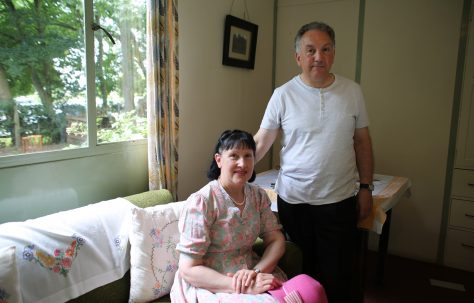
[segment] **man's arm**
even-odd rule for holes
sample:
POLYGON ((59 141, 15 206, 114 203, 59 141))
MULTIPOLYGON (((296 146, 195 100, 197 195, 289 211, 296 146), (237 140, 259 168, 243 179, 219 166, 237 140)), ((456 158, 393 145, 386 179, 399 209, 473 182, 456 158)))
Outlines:
MULTIPOLYGON (((363 128, 356 128, 354 135, 354 146, 356 158, 356 162, 358 170, 360 183, 373 183, 373 174, 374 164, 372 146, 371 140, 368 127, 363 128)), ((359 219, 364 219, 370 214, 372 207, 372 193, 365 189, 359 190, 358 198, 359 214, 359 219)))
POLYGON ((260 161, 270 148, 275 140, 278 134, 278 129, 268 129, 260 128, 258 132, 254 135, 254 139, 256 143, 256 162, 260 161))

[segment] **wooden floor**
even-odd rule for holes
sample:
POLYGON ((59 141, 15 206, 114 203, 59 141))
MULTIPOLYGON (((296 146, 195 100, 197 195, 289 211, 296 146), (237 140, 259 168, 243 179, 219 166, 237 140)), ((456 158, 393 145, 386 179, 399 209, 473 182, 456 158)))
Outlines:
POLYGON ((382 285, 377 286, 375 282, 375 264, 376 256, 374 252, 369 252, 367 260, 367 271, 365 285, 364 303, 406 303, 415 302, 420 303, 424 302, 435 303, 474 303, 474 273, 440 266, 435 264, 420 262, 409 259, 388 255, 386 259, 384 279, 382 285), (432 285, 431 279, 439 281, 443 284, 457 288, 464 288, 466 291, 461 291, 432 285))

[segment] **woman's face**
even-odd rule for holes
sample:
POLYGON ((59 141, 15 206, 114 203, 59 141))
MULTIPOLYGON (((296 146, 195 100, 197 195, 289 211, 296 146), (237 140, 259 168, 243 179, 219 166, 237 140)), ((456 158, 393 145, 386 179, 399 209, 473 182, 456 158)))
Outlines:
POLYGON ((243 185, 251 178, 254 168, 255 159, 253 150, 246 148, 231 148, 233 149, 226 150, 221 153, 215 154, 215 159, 218 166, 221 170, 220 178, 221 182, 227 185, 243 185))

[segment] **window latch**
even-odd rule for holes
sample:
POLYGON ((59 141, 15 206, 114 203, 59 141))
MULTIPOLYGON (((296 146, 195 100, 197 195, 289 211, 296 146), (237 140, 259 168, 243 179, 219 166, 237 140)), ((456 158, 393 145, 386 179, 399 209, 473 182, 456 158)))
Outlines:
POLYGON ((93 22, 91 27, 93 31, 96 31, 100 29, 101 31, 102 29, 111 41, 113 45, 114 43, 115 45, 115 42, 111 34, 104 28, 98 24, 93 22))

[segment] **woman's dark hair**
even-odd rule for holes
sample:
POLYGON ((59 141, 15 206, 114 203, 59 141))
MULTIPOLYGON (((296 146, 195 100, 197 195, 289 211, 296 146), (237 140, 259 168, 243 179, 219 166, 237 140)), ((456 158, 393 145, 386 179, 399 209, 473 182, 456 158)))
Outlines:
MULTIPOLYGON (((217 153, 221 153, 224 151, 234 148, 247 148, 252 150, 255 157, 256 149, 256 144, 251 134, 245 131, 239 130, 226 130, 221 134, 215 147, 213 156, 217 153)), ((208 180, 216 180, 221 175, 221 171, 213 157, 210 167, 207 173, 208 180)), ((253 182, 256 177, 255 169, 252 175, 248 182, 253 182)))

